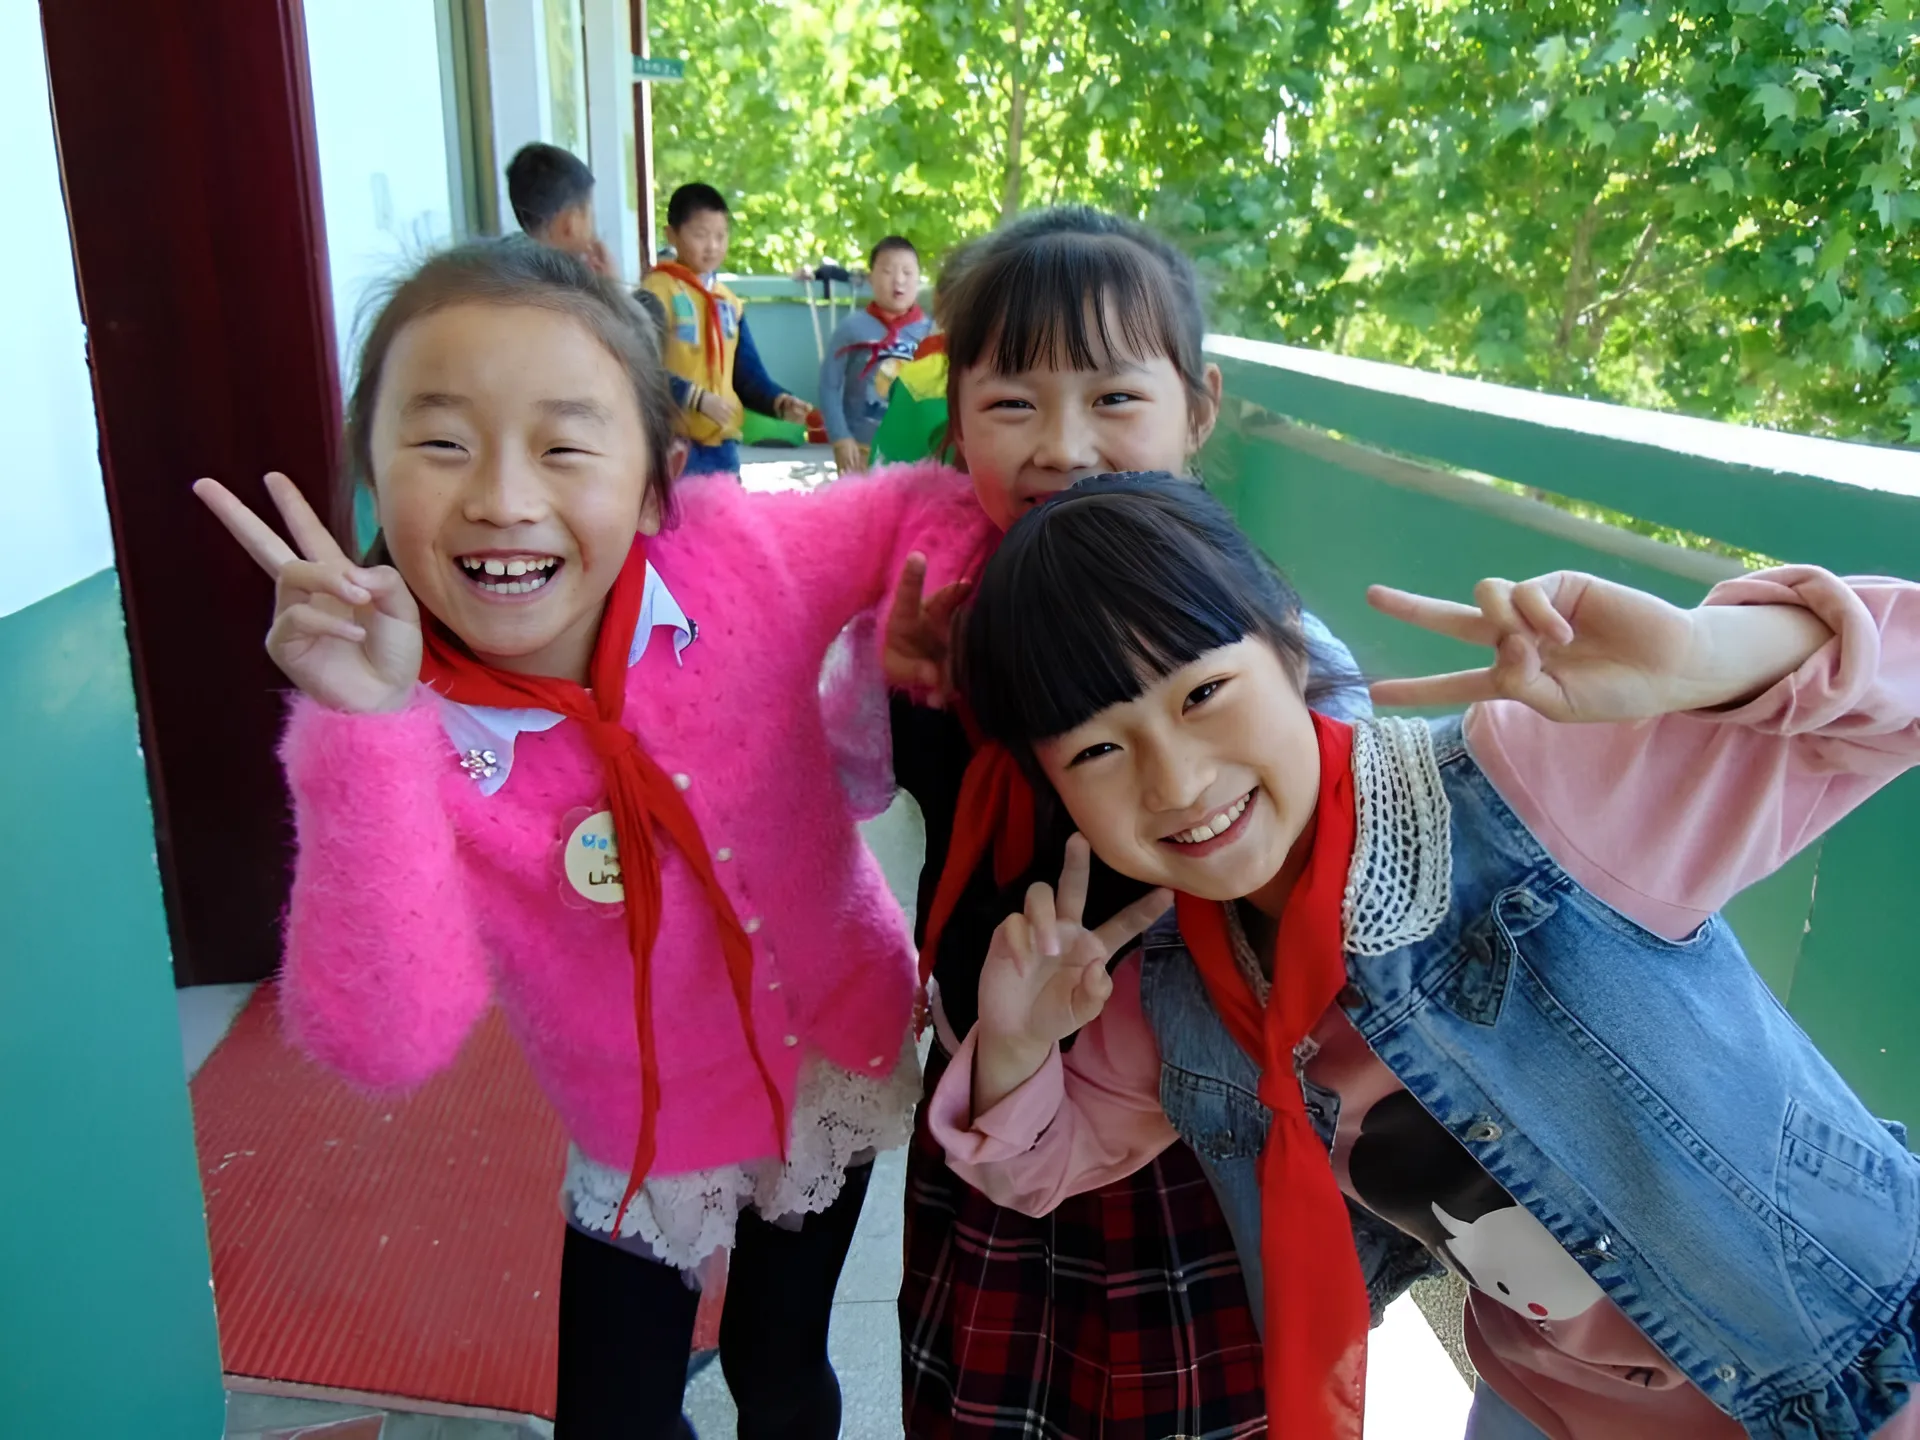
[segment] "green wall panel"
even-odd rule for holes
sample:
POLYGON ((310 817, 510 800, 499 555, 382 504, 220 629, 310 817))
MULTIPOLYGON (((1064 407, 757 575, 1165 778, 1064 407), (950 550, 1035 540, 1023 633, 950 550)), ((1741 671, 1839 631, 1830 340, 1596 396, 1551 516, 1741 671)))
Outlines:
POLYGON ((224 1408, 207 1246, 151 819, 118 588, 110 570, 0 621, 0 817, 5 820, 0 906, 5 922, 0 987, 0 1432, 9 1436, 215 1440, 222 1433, 224 1408))

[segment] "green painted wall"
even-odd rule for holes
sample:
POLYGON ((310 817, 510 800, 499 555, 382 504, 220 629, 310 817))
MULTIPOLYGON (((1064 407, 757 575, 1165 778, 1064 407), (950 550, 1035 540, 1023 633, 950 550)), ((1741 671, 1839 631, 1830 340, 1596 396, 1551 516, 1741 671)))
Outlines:
MULTIPOLYGON (((1281 443, 1232 418, 1201 457, 1206 480, 1295 582, 1306 600, 1351 646, 1366 672, 1384 677, 1484 664, 1480 651, 1383 618, 1366 606, 1364 588, 1373 581, 1458 599, 1489 574, 1518 578, 1562 567, 1584 569, 1691 605, 1707 586, 1439 497, 1404 488, 1281 443)), ((1877 1112, 1920 1128, 1920 825, 1919 772, 1891 785, 1783 871, 1735 900, 1727 911, 1758 969, 1817 1043, 1877 1112)), ((1739 483, 1751 497, 1738 511, 1740 539, 1789 558, 1850 570, 1870 554, 1885 571, 1920 578, 1920 500, 1857 490, 1801 477, 1734 476, 1705 462, 1665 454, 1657 488, 1640 463, 1625 474, 1602 463, 1620 450, 1618 442, 1492 420, 1478 436, 1466 420, 1403 399, 1366 404, 1367 396, 1280 374, 1228 367, 1232 393, 1313 411, 1316 424, 1335 417, 1379 443, 1499 474, 1611 504, 1666 496, 1663 516, 1692 515, 1701 495, 1739 483)))
POLYGON ((120 601, 114 574, 108 570, 0 621, 0 815, 6 826, 0 890, 5 942, 0 975, 0 1431, 9 1436, 214 1440, 223 1433, 224 1409, 209 1263, 155 848, 120 601))

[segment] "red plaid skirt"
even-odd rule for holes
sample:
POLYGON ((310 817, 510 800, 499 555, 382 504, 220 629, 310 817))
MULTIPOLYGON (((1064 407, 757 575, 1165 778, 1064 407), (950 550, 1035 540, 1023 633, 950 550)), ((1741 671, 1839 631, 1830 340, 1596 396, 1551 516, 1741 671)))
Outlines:
MULTIPOLYGON (((1172 1437, 1236 1440, 1267 1434, 1261 1349, 1231 1233, 1197 1158, 1179 1143, 1135 1175, 1070 1200, 1041 1220, 999 1207, 955 1176, 926 1127, 924 1105, 908 1160, 904 1278, 900 1296, 905 1431, 910 1440, 979 1440, 992 1435, 1036 1440, 1167 1440, 1172 1437)), ((926 1086, 930 1092, 944 1060, 936 1045, 926 1086)))

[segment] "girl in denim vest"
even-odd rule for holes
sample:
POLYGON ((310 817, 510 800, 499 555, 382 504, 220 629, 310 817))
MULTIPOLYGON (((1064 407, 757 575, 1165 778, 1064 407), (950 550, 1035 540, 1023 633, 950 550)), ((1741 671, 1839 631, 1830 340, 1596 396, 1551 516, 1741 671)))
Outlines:
POLYGON ((1301 704, 1297 601, 1214 500, 1164 477, 1108 477, 1084 483, 1021 521, 987 567, 968 624, 960 672, 982 728, 1046 783, 1080 827, 1056 892, 1040 885, 997 933, 980 985, 978 1021, 941 1083, 930 1121, 960 1172, 1004 1203, 1036 1214, 1142 1164, 1180 1136, 1206 1163, 1261 1301, 1269 1420, 1276 1435, 1359 1439, 1368 1311, 1418 1270, 1414 1244, 1469 1283, 1468 1345, 1482 1380, 1468 1434, 1590 1440, 1763 1436, 1808 1440, 1920 1434, 1906 1394, 1919 1377, 1920 1168, 1899 1127, 1876 1121, 1774 1000, 1716 911, 1920 759, 1920 586, 1788 566, 1723 583, 1694 611, 1581 573, 1482 583, 1467 606, 1376 588, 1369 597, 1385 613, 1496 652, 1488 669, 1375 686, 1381 704, 1470 707, 1456 719, 1328 721, 1301 704), (1110 976, 1108 963, 1132 925, 1081 926, 1088 846, 1118 872, 1161 887, 1173 908, 1110 976), (1080 1031, 1064 1060, 1053 1039, 1080 1031))

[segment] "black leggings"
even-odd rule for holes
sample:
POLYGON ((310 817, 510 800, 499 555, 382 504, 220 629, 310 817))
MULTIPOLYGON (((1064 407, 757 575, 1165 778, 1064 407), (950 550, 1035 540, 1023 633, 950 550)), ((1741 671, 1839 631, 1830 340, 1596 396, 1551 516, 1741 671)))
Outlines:
MULTIPOLYGON (((738 1440, 833 1440, 839 1429, 842 1399, 826 1350, 832 1302, 872 1173, 871 1163, 849 1170, 840 1195, 827 1211, 807 1217, 797 1232, 772 1225, 750 1210, 740 1214, 720 1330, 721 1365, 739 1411, 738 1440)), ((684 1434, 681 1416, 690 1346, 699 1298, 676 1269, 629 1253, 568 1227, 565 1237, 560 1296, 558 1388, 555 1440, 674 1440, 684 1434)))

